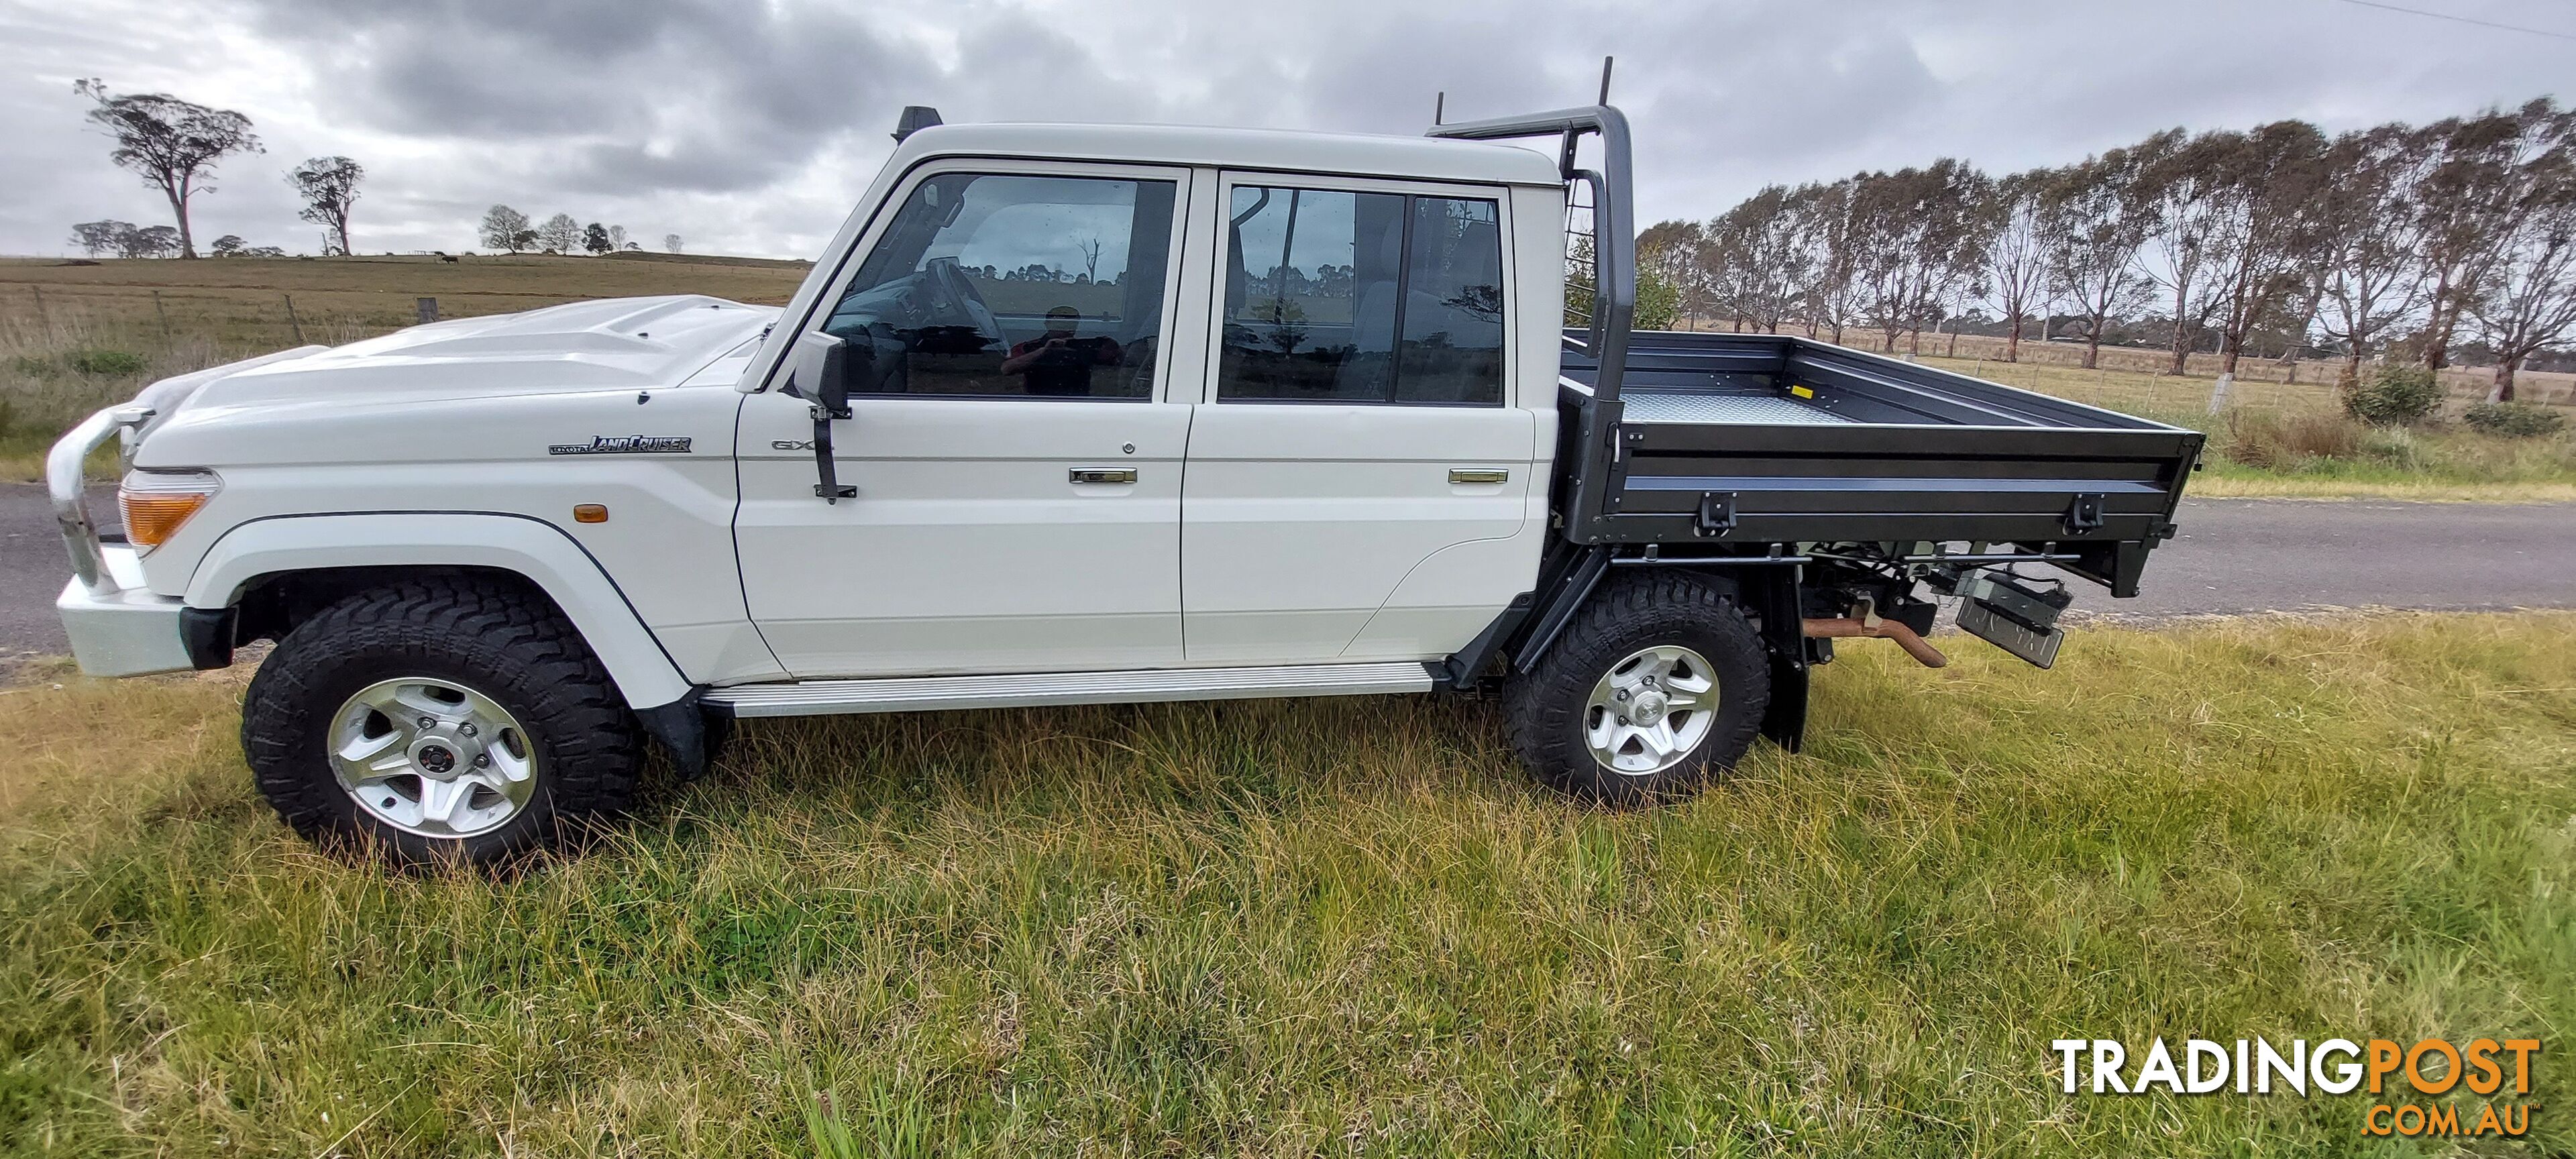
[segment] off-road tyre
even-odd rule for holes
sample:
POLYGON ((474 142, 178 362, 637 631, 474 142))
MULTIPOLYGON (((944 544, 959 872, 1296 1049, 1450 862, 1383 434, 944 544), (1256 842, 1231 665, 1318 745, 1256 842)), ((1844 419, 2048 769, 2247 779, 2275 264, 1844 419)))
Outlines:
POLYGON ((243 705, 242 745, 259 790, 286 823, 308 840, 333 851, 364 851, 400 867, 506 864, 535 851, 570 848, 629 805, 644 763, 640 724, 574 626, 541 597, 503 582, 443 575, 401 581, 350 596, 293 628, 258 670, 243 705), (535 754, 534 794, 496 829, 461 837, 426 836, 397 827, 361 807, 342 783, 327 747, 335 719, 352 696, 378 682, 418 678, 464 685, 512 715, 535 754))
POLYGON ((1662 571, 1618 576, 1598 589, 1532 671, 1513 680, 1505 692, 1514 749, 1542 782, 1571 796, 1612 806, 1640 806, 1678 799, 1696 791, 1714 774, 1732 768, 1757 738, 1770 696, 1770 669, 1765 649, 1739 606, 1718 588, 1687 575, 1662 571), (1684 648, 1704 659, 1719 699, 1704 732, 1672 765, 1650 772, 1623 772, 1604 765, 1586 739, 1593 693, 1614 667, 1641 650, 1667 646, 1684 648))

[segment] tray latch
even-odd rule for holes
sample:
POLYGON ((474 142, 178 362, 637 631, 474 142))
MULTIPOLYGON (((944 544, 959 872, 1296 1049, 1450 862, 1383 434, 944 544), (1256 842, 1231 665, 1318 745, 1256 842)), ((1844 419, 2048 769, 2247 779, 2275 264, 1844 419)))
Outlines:
POLYGON ((1695 526, 1697 534, 1709 536, 1721 536, 1730 532, 1736 527, 1738 520, 1736 507, 1737 492, 1708 492, 1702 494, 1698 505, 1695 526))
POLYGON ((2103 495, 2096 493, 2082 493, 2074 497, 2065 516, 2065 528, 2072 533, 2100 529, 2103 525, 2103 495))

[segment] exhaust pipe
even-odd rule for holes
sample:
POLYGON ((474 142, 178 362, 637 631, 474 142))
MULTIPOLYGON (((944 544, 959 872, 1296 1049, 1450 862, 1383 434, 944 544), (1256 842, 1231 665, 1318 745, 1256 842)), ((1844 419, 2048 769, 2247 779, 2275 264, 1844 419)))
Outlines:
POLYGON ((1918 662, 1929 668, 1946 667, 1947 657, 1907 625, 1896 621, 1873 616, 1867 621, 1855 618, 1810 618, 1803 620, 1803 635, 1807 638, 1871 637, 1891 639, 1918 662))

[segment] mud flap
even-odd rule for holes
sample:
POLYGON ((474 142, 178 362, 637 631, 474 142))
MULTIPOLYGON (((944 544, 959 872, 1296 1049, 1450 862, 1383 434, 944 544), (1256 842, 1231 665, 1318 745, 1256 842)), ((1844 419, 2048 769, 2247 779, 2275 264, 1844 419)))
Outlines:
POLYGON ((704 688, 693 688, 679 700, 660 706, 635 710, 640 722, 664 747, 683 782, 695 781, 710 770, 716 752, 730 733, 732 722, 729 717, 712 718, 701 705, 704 688))
POLYGON ((1801 750, 1807 714, 1811 663, 1816 657, 1803 633, 1799 568, 1760 568, 1739 579, 1738 600, 1759 618, 1760 633, 1769 659, 1770 695, 1760 727, 1761 735, 1792 754, 1801 750))
POLYGON ((1798 654, 1783 655, 1775 650, 1771 655, 1771 684, 1770 697, 1761 726, 1761 735, 1793 755, 1801 750, 1808 707, 1810 668, 1798 654))

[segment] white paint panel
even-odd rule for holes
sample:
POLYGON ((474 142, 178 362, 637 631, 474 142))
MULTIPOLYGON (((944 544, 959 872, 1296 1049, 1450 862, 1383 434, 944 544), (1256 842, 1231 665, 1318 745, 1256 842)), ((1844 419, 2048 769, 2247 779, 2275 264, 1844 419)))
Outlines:
POLYGON ((1458 606, 1488 603, 1486 621, 1528 584, 1536 548, 1515 543, 1529 521, 1537 422, 1518 409, 1357 405, 1218 403, 1200 407, 1190 438, 1190 462, 1183 512, 1182 581, 1188 656, 1193 663, 1291 663, 1345 658, 1394 659, 1445 655, 1476 629, 1448 644, 1458 606), (1497 543, 1491 551, 1466 550, 1460 568, 1512 571, 1520 553, 1532 561, 1508 581, 1460 589, 1429 609, 1441 625, 1409 623, 1415 607, 1389 608, 1379 642, 1363 655, 1349 649, 1410 573, 1437 552, 1479 541, 1497 543), (1507 470, 1508 482, 1453 485, 1448 472, 1457 468, 1507 470), (1489 602, 1481 587, 1520 585, 1489 602), (1419 651, 1397 650, 1397 641, 1411 642, 1419 651))
POLYGON ((1431 554, 1408 573, 1344 651, 1345 659, 1426 658, 1454 653, 1484 629, 1512 599, 1533 589, 1538 557, 1548 533, 1544 486, 1534 486, 1535 499, 1517 533, 1505 538, 1483 538, 1452 544, 1431 554))
MULTIPOLYGON (((208 551, 230 531, 280 517, 380 513, 496 513, 536 521, 567 550, 594 558, 691 681, 783 676, 750 627, 731 550, 736 474, 729 452, 742 395, 720 386, 551 392, 489 398, 389 399, 364 393, 248 407, 189 406, 143 444, 147 466, 208 466, 224 481, 219 495, 141 562, 153 592, 195 595, 208 551), (686 453, 553 455, 550 446, 586 444, 596 435, 686 437, 686 453), (606 523, 576 524, 571 509, 587 502, 608 508, 606 523)), ((393 563, 392 559, 314 555, 303 566, 322 567, 393 563)), ((418 562, 460 564, 474 560, 423 557, 418 562)))
POLYGON ((811 452, 772 447, 811 439, 810 413, 800 400, 766 393, 746 397, 739 448, 744 500, 735 529, 752 616, 783 664, 797 677, 1139 668, 1180 663, 1178 511, 1190 408, 1139 400, 853 398, 853 419, 835 424, 836 470, 858 495, 831 505, 813 495, 817 475, 811 452), (1133 484, 1076 484, 1067 473, 1077 467, 1134 469, 1133 484))
POLYGON ((274 573, 347 566, 463 566, 501 568, 532 580, 554 600, 608 670, 631 705, 642 708, 671 703, 691 687, 609 577, 561 530, 531 518, 486 514, 451 514, 414 512, 307 516, 266 519, 233 528, 214 544, 196 570, 185 594, 190 607, 227 607, 251 579, 274 573))

